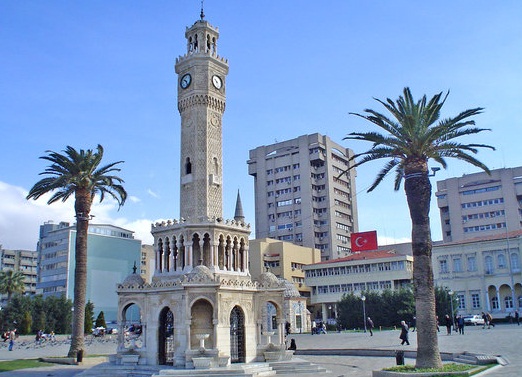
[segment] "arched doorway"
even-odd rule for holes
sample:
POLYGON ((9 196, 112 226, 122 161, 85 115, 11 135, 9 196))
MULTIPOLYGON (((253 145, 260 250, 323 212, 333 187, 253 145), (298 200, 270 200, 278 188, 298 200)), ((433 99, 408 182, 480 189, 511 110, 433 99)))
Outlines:
POLYGON ((161 365, 173 365, 174 357, 174 320, 173 313, 167 306, 161 310, 159 321, 158 344, 158 363, 161 365))
POLYGON ((230 348, 231 363, 245 363, 245 333, 244 318, 244 314, 241 308, 236 306, 231 310, 230 321, 230 348))

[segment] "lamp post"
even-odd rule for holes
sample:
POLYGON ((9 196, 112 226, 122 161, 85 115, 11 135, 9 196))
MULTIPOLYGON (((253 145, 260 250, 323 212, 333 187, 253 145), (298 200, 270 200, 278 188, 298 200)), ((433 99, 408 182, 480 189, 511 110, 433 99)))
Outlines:
POLYGON ((454 293, 451 289, 448 293, 450 298, 450 305, 451 313, 452 327, 454 330, 455 326, 454 319, 453 302, 453 295, 454 293))
POLYGON ((366 321, 365 305, 366 297, 364 295, 360 297, 362 298, 361 299, 363 304, 363 316, 364 332, 366 333, 367 330, 366 321))

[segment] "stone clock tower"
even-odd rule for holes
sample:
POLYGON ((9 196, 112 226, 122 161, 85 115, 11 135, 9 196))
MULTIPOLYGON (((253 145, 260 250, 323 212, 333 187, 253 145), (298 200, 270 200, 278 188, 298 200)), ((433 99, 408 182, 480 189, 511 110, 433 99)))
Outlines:
POLYGON ((222 117, 225 110, 225 80, 229 69, 227 60, 218 56, 217 43, 219 36, 218 28, 212 27, 201 14, 201 19, 186 29, 187 53, 176 60, 175 70, 178 75, 178 107, 181 117, 181 159, 180 216, 188 221, 195 221, 208 218, 222 218, 222 200, 223 196, 222 181, 222 117))

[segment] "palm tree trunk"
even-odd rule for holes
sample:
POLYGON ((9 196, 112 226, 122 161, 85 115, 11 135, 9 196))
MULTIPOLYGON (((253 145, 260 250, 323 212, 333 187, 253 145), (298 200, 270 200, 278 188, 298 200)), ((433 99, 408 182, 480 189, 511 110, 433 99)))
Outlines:
POLYGON ((68 357, 76 357, 79 351, 84 349, 84 333, 85 313, 86 297, 87 275, 87 244, 90 208, 91 201, 90 194, 77 191, 75 206, 77 223, 76 224, 75 263, 74 302, 73 324, 70 349, 68 353, 68 357))
POLYGON ((426 168, 420 176, 405 177, 405 189, 412 222, 412 250, 414 259, 413 270, 413 278, 417 325, 417 351, 416 368, 438 368, 442 366, 442 362, 439 350, 436 326, 435 292, 431 257, 432 253, 432 245, 429 213, 432 187, 428 177, 426 168))

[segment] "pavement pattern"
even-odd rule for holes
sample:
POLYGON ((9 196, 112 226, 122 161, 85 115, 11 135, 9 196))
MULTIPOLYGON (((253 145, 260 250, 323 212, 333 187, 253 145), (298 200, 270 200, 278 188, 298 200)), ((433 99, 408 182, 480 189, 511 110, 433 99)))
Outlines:
MULTIPOLYGON (((376 329, 373 336, 368 333, 331 333, 318 335, 302 334, 290 334, 288 338, 294 338, 297 345, 296 356, 327 368, 330 373, 322 374, 323 377, 371 377, 372 371, 396 365, 395 357, 338 356, 334 350, 347 349, 363 353, 372 350, 416 350, 416 332, 410 332, 410 346, 400 346, 399 331, 380 331, 376 329), (315 350, 322 355, 299 355, 300 351, 315 350)), ((465 351, 500 356, 508 363, 504 366, 496 367, 486 373, 488 377, 522 377, 522 327, 515 324, 502 324, 490 329, 479 326, 466 326, 464 336, 454 333, 447 335, 444 327, 438 335, 439 348, 441 352, 458 353, 465 351)), ((69 346, 69 342, 66 337, 57 337, 56 344, 45 343, 36 345, 33 337, 20 337, 16 343, 13 351, 9 352, 6 343, 0 343, 0 360, 8 360, 30 358, 66 356, 69 346)), ((93 366, 86 357, 83 365, 72 366, 60 365, 9 372, 9 376, 24 377, 72 377, 93 366)), ((91 355, 108 355, 116 353, 116 339, 108 336, 104 338, 96 338, 88 337, 86 341, 86 354, 91 355)), ((405 358, 405 364, 415 364, 415 359, 405 358)), ((303 377, 303 375, 286 374, 287 377, 303 377)))

